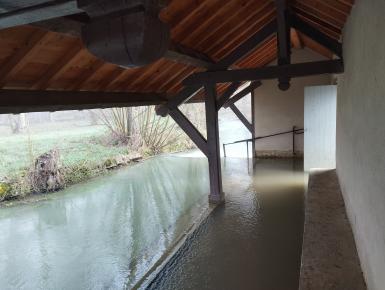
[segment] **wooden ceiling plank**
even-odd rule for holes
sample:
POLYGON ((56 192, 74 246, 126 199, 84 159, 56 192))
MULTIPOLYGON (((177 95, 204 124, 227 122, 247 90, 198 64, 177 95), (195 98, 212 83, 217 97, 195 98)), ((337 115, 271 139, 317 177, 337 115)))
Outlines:
POLYGON ((115 67, 111 73, 107 76, 99 83, 95 89, 95 91, 105 91, 112 82, 122 74, 123 74, 125 70, 120 67, 115 67))
POLYGON ((47 70, 38 80, 33 86, 32 89, 41 90, 47 89, 52 81, 58 76, 69 68, 73 63, 82 51, 83 47, 79 41, 76 41, 66 53, 58 59, 58 61, 47 70))
POLYGON ((95 76, 95 74, 99 72, 100 70, 105 64, 102 60, 98 59, 95 58, 95 59, 92 63, 89 69, 79 76, 78 81, 73 84, 69 89, 70 90, 75 90, 73 91, 80 90, 81 90, 84 85, 85 84, 91 79, 95 76))
POLYGON ((256 2, 252 1, 248 1, 245 7, 244 7, 235 13, 232 13, 228 20, 222 22, 222 24, 215 27, 210 28, 203 36, 196 39, 194 46, 198 49, 204 51, 210 51, 211 46, 222 41, 227 38, 227 36, 238 30, 244 23, 248 23, 250 21, 255 21, 255 19, 259 19, 258 14, 272 6, 272 3, 261 0, 256 2))
POLYGON ((233 43, 233 47, 238 45, 242 42, 247 34, 253 32, 260 30, 263 26, 275 17, 275 10, 273 2, 268 2, 268 4, 261 6, 261 10, 257 9, 255 10, 256 14, 253 13, 254 17, 247 18, 242 22, 238 23, 235 27, 231 28, 227 31, 220 31, 217 36, 208 43, 204 51, 211 56, 217 59, 219 59, 228 53, 232 49, 228 47, 233 43))
POLYGON ((17 71, 22 67, 30 60, 29 57, 33 55, 38 49, 38 43, 42 41, 46 37, 49 32, 40 30, 36 30, 28 39, 22 47, 20 48, 9 58, 0 66, 0 87, 4 87, 7 77, 17 71))

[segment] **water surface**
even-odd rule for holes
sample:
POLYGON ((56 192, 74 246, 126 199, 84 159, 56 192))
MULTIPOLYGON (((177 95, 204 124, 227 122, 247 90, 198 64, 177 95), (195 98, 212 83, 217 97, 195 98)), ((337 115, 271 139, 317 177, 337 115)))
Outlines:
POLYGON ((186 158, 166 155, 154 158, 138 165, 113 172, 107 175, 69 188, 61 192, 52 194, 48 200, 18 207, 0 209, 0 289, 120 289, 133 286, 175 240, 207 206, 208 181, 207 160, 203 158, 186 158))
POLYGON ((216 209, 199 229, 193 238, 178 252, 176 260, 162 271, 148 288, 154 290, 198 290, 298 290, 303 226, 303 198, 306 178, 302 170, 302 160, 258 160, 253 167, 246 159, 227 158, 223 162, 223 174, 224 188, 226 195, 226 204, 216 209))

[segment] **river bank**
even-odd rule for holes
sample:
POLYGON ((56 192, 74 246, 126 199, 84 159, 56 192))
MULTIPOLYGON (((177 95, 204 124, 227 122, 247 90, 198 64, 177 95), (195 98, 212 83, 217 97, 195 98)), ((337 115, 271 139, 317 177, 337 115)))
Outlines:
MULTIPOLYGON (((156 153, 145 148, 122 143, 114 142, 114 138, 109 133, 106 127, 101 125, 91 125, 87 122, 62 122, 52 124, 36 125, 27 131, 17 134, 11 134, 6 127, 0 127, 0 205, 6 202, 6 206, 23 201, 27 202, 44 199, 41 194, 51 193, 105 174, 114 169, 126 166, 136 162, 141 159, 156 155, 156 153), (54 173, 45 172, 46 176, 57 175, 58 184, 50 187, 36 187, 30 175, 40 178, 39 173, 33 172, 40 168, 38 163, 40 157, 53 152, 58 155, 54 173)), ((167 152, 182 150, 188 148, 188 143, 183 143, 183 141, 163 149, 167 152)))

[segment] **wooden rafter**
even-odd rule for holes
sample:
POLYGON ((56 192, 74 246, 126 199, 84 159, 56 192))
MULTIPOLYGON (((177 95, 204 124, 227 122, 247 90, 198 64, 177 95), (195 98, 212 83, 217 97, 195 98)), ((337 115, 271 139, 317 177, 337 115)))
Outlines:
POLYGON ((296 29, 310 38, 317 42, 331 51, 337 55, 337 56, 342 57, 342 44, 328 36, 312 26, 307 23, 297 16, 292 14, 291 19, 292 23, 292 27, 296 29))
POLYGON ((291 35, 291 42, 294 48, 301 49, 305 46, 304 45, 300 35, 299 34, 296 29, 292 28, 291 29, 290 31, 291 35))

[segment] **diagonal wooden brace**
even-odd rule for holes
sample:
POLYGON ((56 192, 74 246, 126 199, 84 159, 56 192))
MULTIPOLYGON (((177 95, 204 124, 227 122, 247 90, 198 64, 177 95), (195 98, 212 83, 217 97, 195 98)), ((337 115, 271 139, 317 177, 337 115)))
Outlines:
POLYGON ((208 148, 206 139, 203 136, 181 111, 177 108, 169 112, 169 114, 173 119, 189 137, 202 152, 207 156, 208 156, 208 148))

